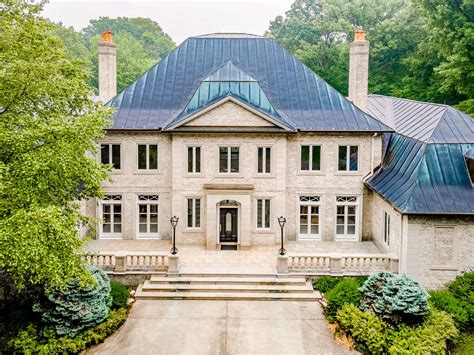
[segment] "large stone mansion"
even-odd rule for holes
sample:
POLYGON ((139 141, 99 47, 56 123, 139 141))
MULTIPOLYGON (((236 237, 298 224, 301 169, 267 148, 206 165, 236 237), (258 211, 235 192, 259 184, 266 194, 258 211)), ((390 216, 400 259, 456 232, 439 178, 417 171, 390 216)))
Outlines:
POLYGON ((100 99, 116 109, 96 159, 113 166, 112 182, 104 182, 104 200, 87 202, 87 214, 99 217, 96 239, 172 239, 171 215, 179 217, 176 238, 177 245, 194 244, 215 250, 228 249, 244 250, 263 245, 275 245, 275 253, 280 242, 279 216, 286 217, 285 240, 304 245, 328 242, 341 243, 371 241, 381 252, 398 256, 398 271, 411 273, 428 286, 436 287, 460 272, 474 267, 474 125, 473 118, 450 107, 395 98, 368 94, 369 44, 363 31, 356 31, 355 41, 351 43, 349 97, 345 98, 270 38, 244 34, 215 34, 191 37, 124 91, 116 96, 115 69, 116 49, 109 32, 105 32, 99 45, 99 69, 100 99))

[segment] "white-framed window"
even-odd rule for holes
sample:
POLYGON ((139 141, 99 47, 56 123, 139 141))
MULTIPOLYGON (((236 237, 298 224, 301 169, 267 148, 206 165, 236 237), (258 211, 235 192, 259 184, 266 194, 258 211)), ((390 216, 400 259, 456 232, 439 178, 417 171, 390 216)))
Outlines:
POLYGON ((321 145, 301 145, 301 171, 321 171, 321 145))
POLYGON ((157 238, 159 234, 159 195, 137 195, 137 207, 138 235, 139 238, 157 238))
POLYGON ((114 144, 104 143, 106 144, 101 144, 101 148, 100 153, 101 157, 100 159, 102 164, 111 164, 114 169, 119 170, 121 169, 121 148, 120 144, 114 144))
POLYGON ((271 213, 271 200, 269 199, 257 199, 257 204, 256 208, 257 212, 257 229, 270 229, 271 213))
POLYGON ((299 239, 321 239, 321 200, 320 196, 299 196, 299 239))
POLYGON ((270 174, 271 172, 271 147, 258 147, 257 150, 258 159, 257 170, 258 174, 270 174))
POLYGON ((187 147, 187 169, 188 173, 200 173, 201 171, 201 147, 197 146, 191 146, 187 147))
POLYGON ((200 228, 201 224, 200 222, 201 220, 201 199, 199 198, 188 198, 187 201, 187 208, 188 212, 187 225, 188 228, 200 228))
POLYGON ((239 173, 239 147, 219 147, 219 173, 239 173))
POLYGON ((357 241, 359 237, 359 200, 357 196, 336 196, 336 240, 340 240, 357 241))
POLYGON ((138 150, 137 154, 138 158, 138 170, 158 170, 158 144, 138 144, 138 150))
POLYGON ((384 240, 385 244, 390 245, 390 214, 386 212, 384 212, 384 240))
POLYGON ((122 238, 122 195, 105 195, 103 199, 100 204, 100 238, 122 238))
POLYGON ((358 151, 359 147, 351 145, 342 145, 338 147, 338 171, 358 171, 358 151))

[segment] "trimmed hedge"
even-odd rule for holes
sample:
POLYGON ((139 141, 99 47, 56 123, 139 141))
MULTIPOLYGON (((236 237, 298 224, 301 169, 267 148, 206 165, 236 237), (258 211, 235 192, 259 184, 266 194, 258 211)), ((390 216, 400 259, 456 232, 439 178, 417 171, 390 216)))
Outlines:
POLYGON ((326 296, 328 303, 324 310, 324 314, 327 320, 331 323, 336 320, 337 311, 342 308, 344 304, 352 304, 359 307, 361 296, 359 290, 359 283, 354 279, 345 278, 340 281, 333 289, 328 292, 326 296))
POLYGON ((470 309, 471 305, 461 299, 457 298, 449 291, 445 290, 439 291, 430 291, 430 301, 433 306, 448 313, 452 316, 456 326, 460 330, 465 330, 469 326, 470 320, 469 307, 470 309))
POLYGON ((384 353, 386 349, 387 339, 387 325, 379 318, 373 314, 359 310, 354 304, 346 304, 339 310, 338 310, 336 318, 340 325, 342 330, 353 337, 357 344, 357 350, 365 353, 378 354, 384 353))
POLYGON ((127 287, 120 283, 115 281, 111 281, 110 283, 111 289, 110 295, 112 298, 111 306, 110 307, 111 309, 115 309, 126 308, 128 305, 128 299, 130 298, 130 294, 127 287))
POLYGON ((43 332, 44 337, 37 338, 41 331, 31 324, 26 330, 21 331, 17 337, 9 342, 9 348, 13 353, 36 354, 75 354, 80 352, 91 346, 102 342, 108 336, 115 332, 125 321, 127 317, 127 311, 125 308, 110 311, 106 321, 71 338, 67 337, 57 337, 54 330, 50 329, 43 332))

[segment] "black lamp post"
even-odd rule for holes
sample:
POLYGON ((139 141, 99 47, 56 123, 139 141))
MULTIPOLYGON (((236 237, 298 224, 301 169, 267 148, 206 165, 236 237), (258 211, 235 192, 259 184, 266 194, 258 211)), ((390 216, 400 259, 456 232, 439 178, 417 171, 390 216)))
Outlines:
POLYGON ((175 233, 176 227, 178 223, 180 217, 174 216, 172 218, 171 216, 170 222, 173 228, 173 243, 172 247, 170 251, 172 255, 176 255, 178 253, 178 249, 176 247, 176 238, 175 233))
POLYGON ((286 221, 286 218, 282 216, 281 216, 277 219, 281 229, 281 247, 279 251, 279 254, 282 255, 282 256, 286 254, 286 250, 284 248, 284 239, 283 232, 286 221))

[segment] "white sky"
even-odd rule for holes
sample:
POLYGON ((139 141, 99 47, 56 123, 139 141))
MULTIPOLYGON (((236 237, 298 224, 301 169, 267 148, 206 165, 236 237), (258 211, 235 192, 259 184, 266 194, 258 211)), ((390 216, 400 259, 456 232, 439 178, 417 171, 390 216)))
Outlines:
POLYGON ((269 22, 279 15, 284 15, 289 9, 294 0, 263 0, 247 1, 215 0, 200 1, 194 0, 176 0, 172 1, 152 0, 142 0, 138 1, 126 0, 119 1, 109 0, 51 0, 44 7, 43 15, 55 22, 61 22, 78 30, 88 25, 89 20, 105 16, 113 18, 120 17, 147 17, 159 23, 163 30, 170 35, 178 45, 189 36, 217 32, 242 32, 262 35, 269 26, 269 22))

